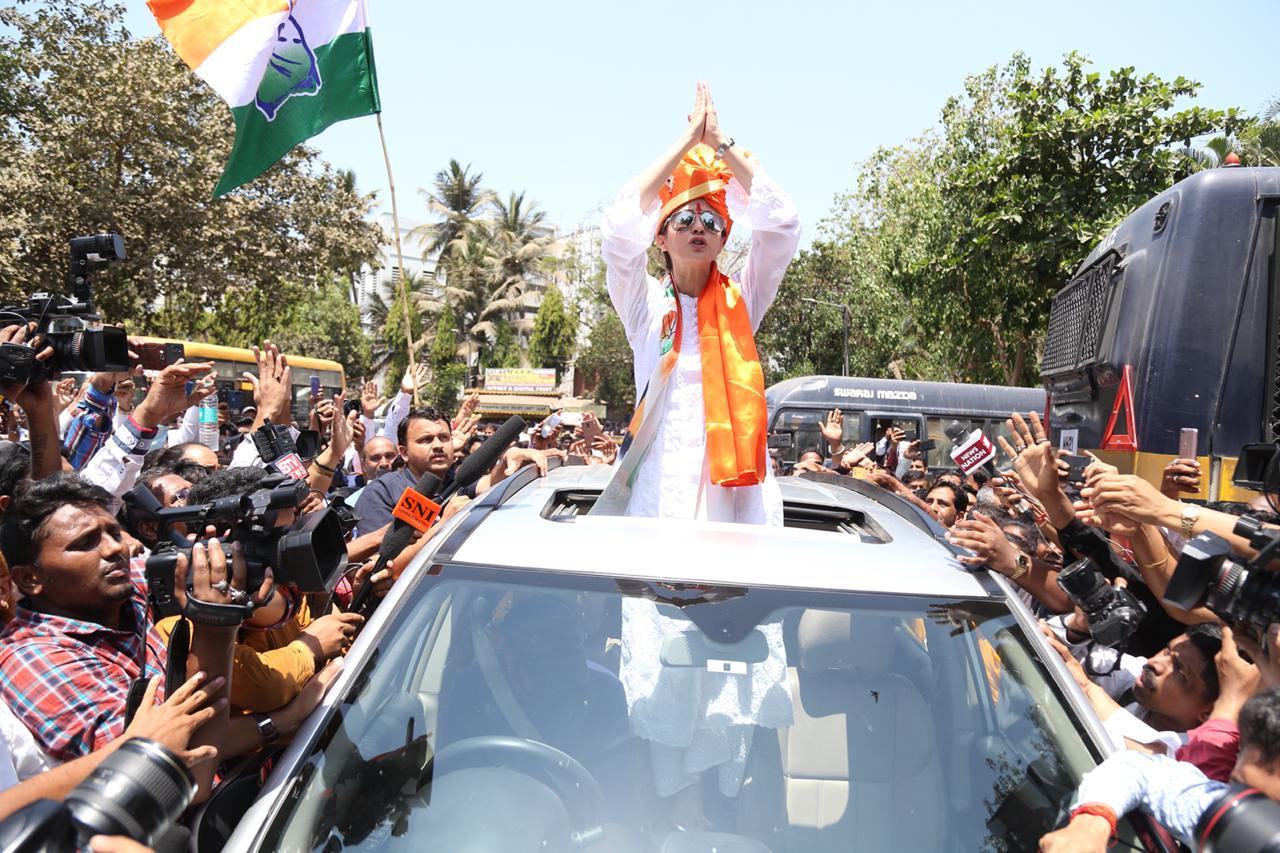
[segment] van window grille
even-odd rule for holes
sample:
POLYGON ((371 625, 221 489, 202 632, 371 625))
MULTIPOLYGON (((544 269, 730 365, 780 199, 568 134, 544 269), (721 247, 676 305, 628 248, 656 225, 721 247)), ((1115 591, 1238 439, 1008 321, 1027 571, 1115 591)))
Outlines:
POLYGON ((1049 374, 1071 371, 1096 361, 1105 323, 1105 313, 1118 254, 1113 251, 1108 253, 1070 282, 1053 298, 1041 372, 1049 374))

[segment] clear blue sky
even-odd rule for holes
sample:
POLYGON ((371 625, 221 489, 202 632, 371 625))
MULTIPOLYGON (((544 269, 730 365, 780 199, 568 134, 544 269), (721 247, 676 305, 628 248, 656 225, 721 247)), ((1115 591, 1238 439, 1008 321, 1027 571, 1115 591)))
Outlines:
MULTIPOLYGON (((1102 71, 1126 65, 1170 79, 1181 74, 1203 83, 1198 104, 1255 110, 1280 91, 1280 64, 1275 61, 1280 5, 1276 0, 1212 4, 1197 2, 920 2, 697 2, 674 4, 571 0, 538 3, 368 0, 384 111, 402 214, 422 218, 427 212, 419 192, 452 157, 483 171, 487 185, 502 193, 522 189, 566 229, 611 199, 618 186, 664 149, 682 128, 698 78, 709 79, 723 127, 756 155, 798 202, 810 240, 837 193, 851 186, 856 164, 880 146, 901 143, 934 124, 947 97, 961 91, 964 77, 1023 50, 1038 65, 1056 63, 1067 50, 1080 49, 1102 71)), ((376 190, 386 206, 386 179, 372 117, 339 124, 312 141, 329 161, 355 171, 361 190, 376 190)), ((159 32, 142 0, 129 0, 130 29, 143 36, 159 32)))

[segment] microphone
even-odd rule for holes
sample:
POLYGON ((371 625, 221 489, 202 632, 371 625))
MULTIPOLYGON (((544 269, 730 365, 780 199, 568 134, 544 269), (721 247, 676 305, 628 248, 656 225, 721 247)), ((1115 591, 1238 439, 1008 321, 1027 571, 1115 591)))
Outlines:
POLYGON ((966 476, 979 469, 984 470, 991 477, 999 477, 994 464, 995 447, 980 429, 969 430, 956 420, 945 427, 944 432, 951 441, 953 446, 949 455, 966 476))
MULTIPOLYGON (((492 468, 501 456, 527 426, 522 418, 513 415, 459 465, 449 486, 440 496, 438 502, 442 508, 453 495, 471 485, 492 468)), ((393 528, 384 539, 379 551, 379 558, 369 578, 378 573, 408 545, 413 535, 413 527, 397 519, 393 528)), ((373 586, 372 582, 367 582, 349 605, 348 612, 361 612, 367 605, 373 586)), ((439 488, 439 479, 426 472, 415 486, 415 490, 428 497, 439 488)))
POLYGON ((500 457, 527 427, 526 422, 517 415, 513 415, 502 425, 458 466, 452 482, 442 495, 440 502, 442 506, 451 496, 473 484, 493 467, 500 457))
POLYGON ((979 428, 969 431, 959 422, 954 421, 943 430, 954 446, 949 454, 966 476, 980 469, 986 472, 990 479, 1000 479, 1020 496, 1014 502, 1014 508, 1020 513, 1025 515, 1031 513, 1031 508, 1026 501, 1027 494, 1015 484, 1001 477, 994 463, 996 452, 994 445, 979 428))
MULTIPOLYGON (((390 560, 395 558, 411 541, 415 528, 406 522, 398 518, 393 521, 391 529, 381 542, 378 553, 378 560, 369 578, 382 570, 390 560)), ((436 493, 440 485, 439 477, 426 471, 411 488, 415 491, 428 497, 436 493)), ((367 580, 348 606, 347 612, 361 612, 371 595, 373 584, 367 580)))

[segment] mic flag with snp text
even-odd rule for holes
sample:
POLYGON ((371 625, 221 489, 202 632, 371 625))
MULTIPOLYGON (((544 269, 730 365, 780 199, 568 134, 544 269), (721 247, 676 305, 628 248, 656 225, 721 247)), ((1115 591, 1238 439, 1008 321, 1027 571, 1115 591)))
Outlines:
POLYGON ((372 47, 363 0, 147 0, 164 35, 179 57, 231 107, 236 129, 232 152, 213 196, 221 196, 262 174, 294 147, 339 121, 381 112, 372 47))

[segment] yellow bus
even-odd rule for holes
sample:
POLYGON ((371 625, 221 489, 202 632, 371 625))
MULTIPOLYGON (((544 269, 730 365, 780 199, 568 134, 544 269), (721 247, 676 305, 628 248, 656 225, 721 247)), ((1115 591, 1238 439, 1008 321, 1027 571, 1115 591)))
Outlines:
MULTIPOLYGON (((212 361, 217 379, 219 400, 228 402, 234 411, 252 404, 252 384, 242 379, 245 372, 256 373, 257 364, 251 349, 157 337, 141 337, 142 341, 148 343, 176 343, 184 345, 185 361, 212 361)), ((336 361, 286 354, 291 370, 291 380, 294 417, 304 421, 307 415, 311 376, 319 376, 322 395, 333 395, 345 389, 345 374, 343 366, 336 361)))

